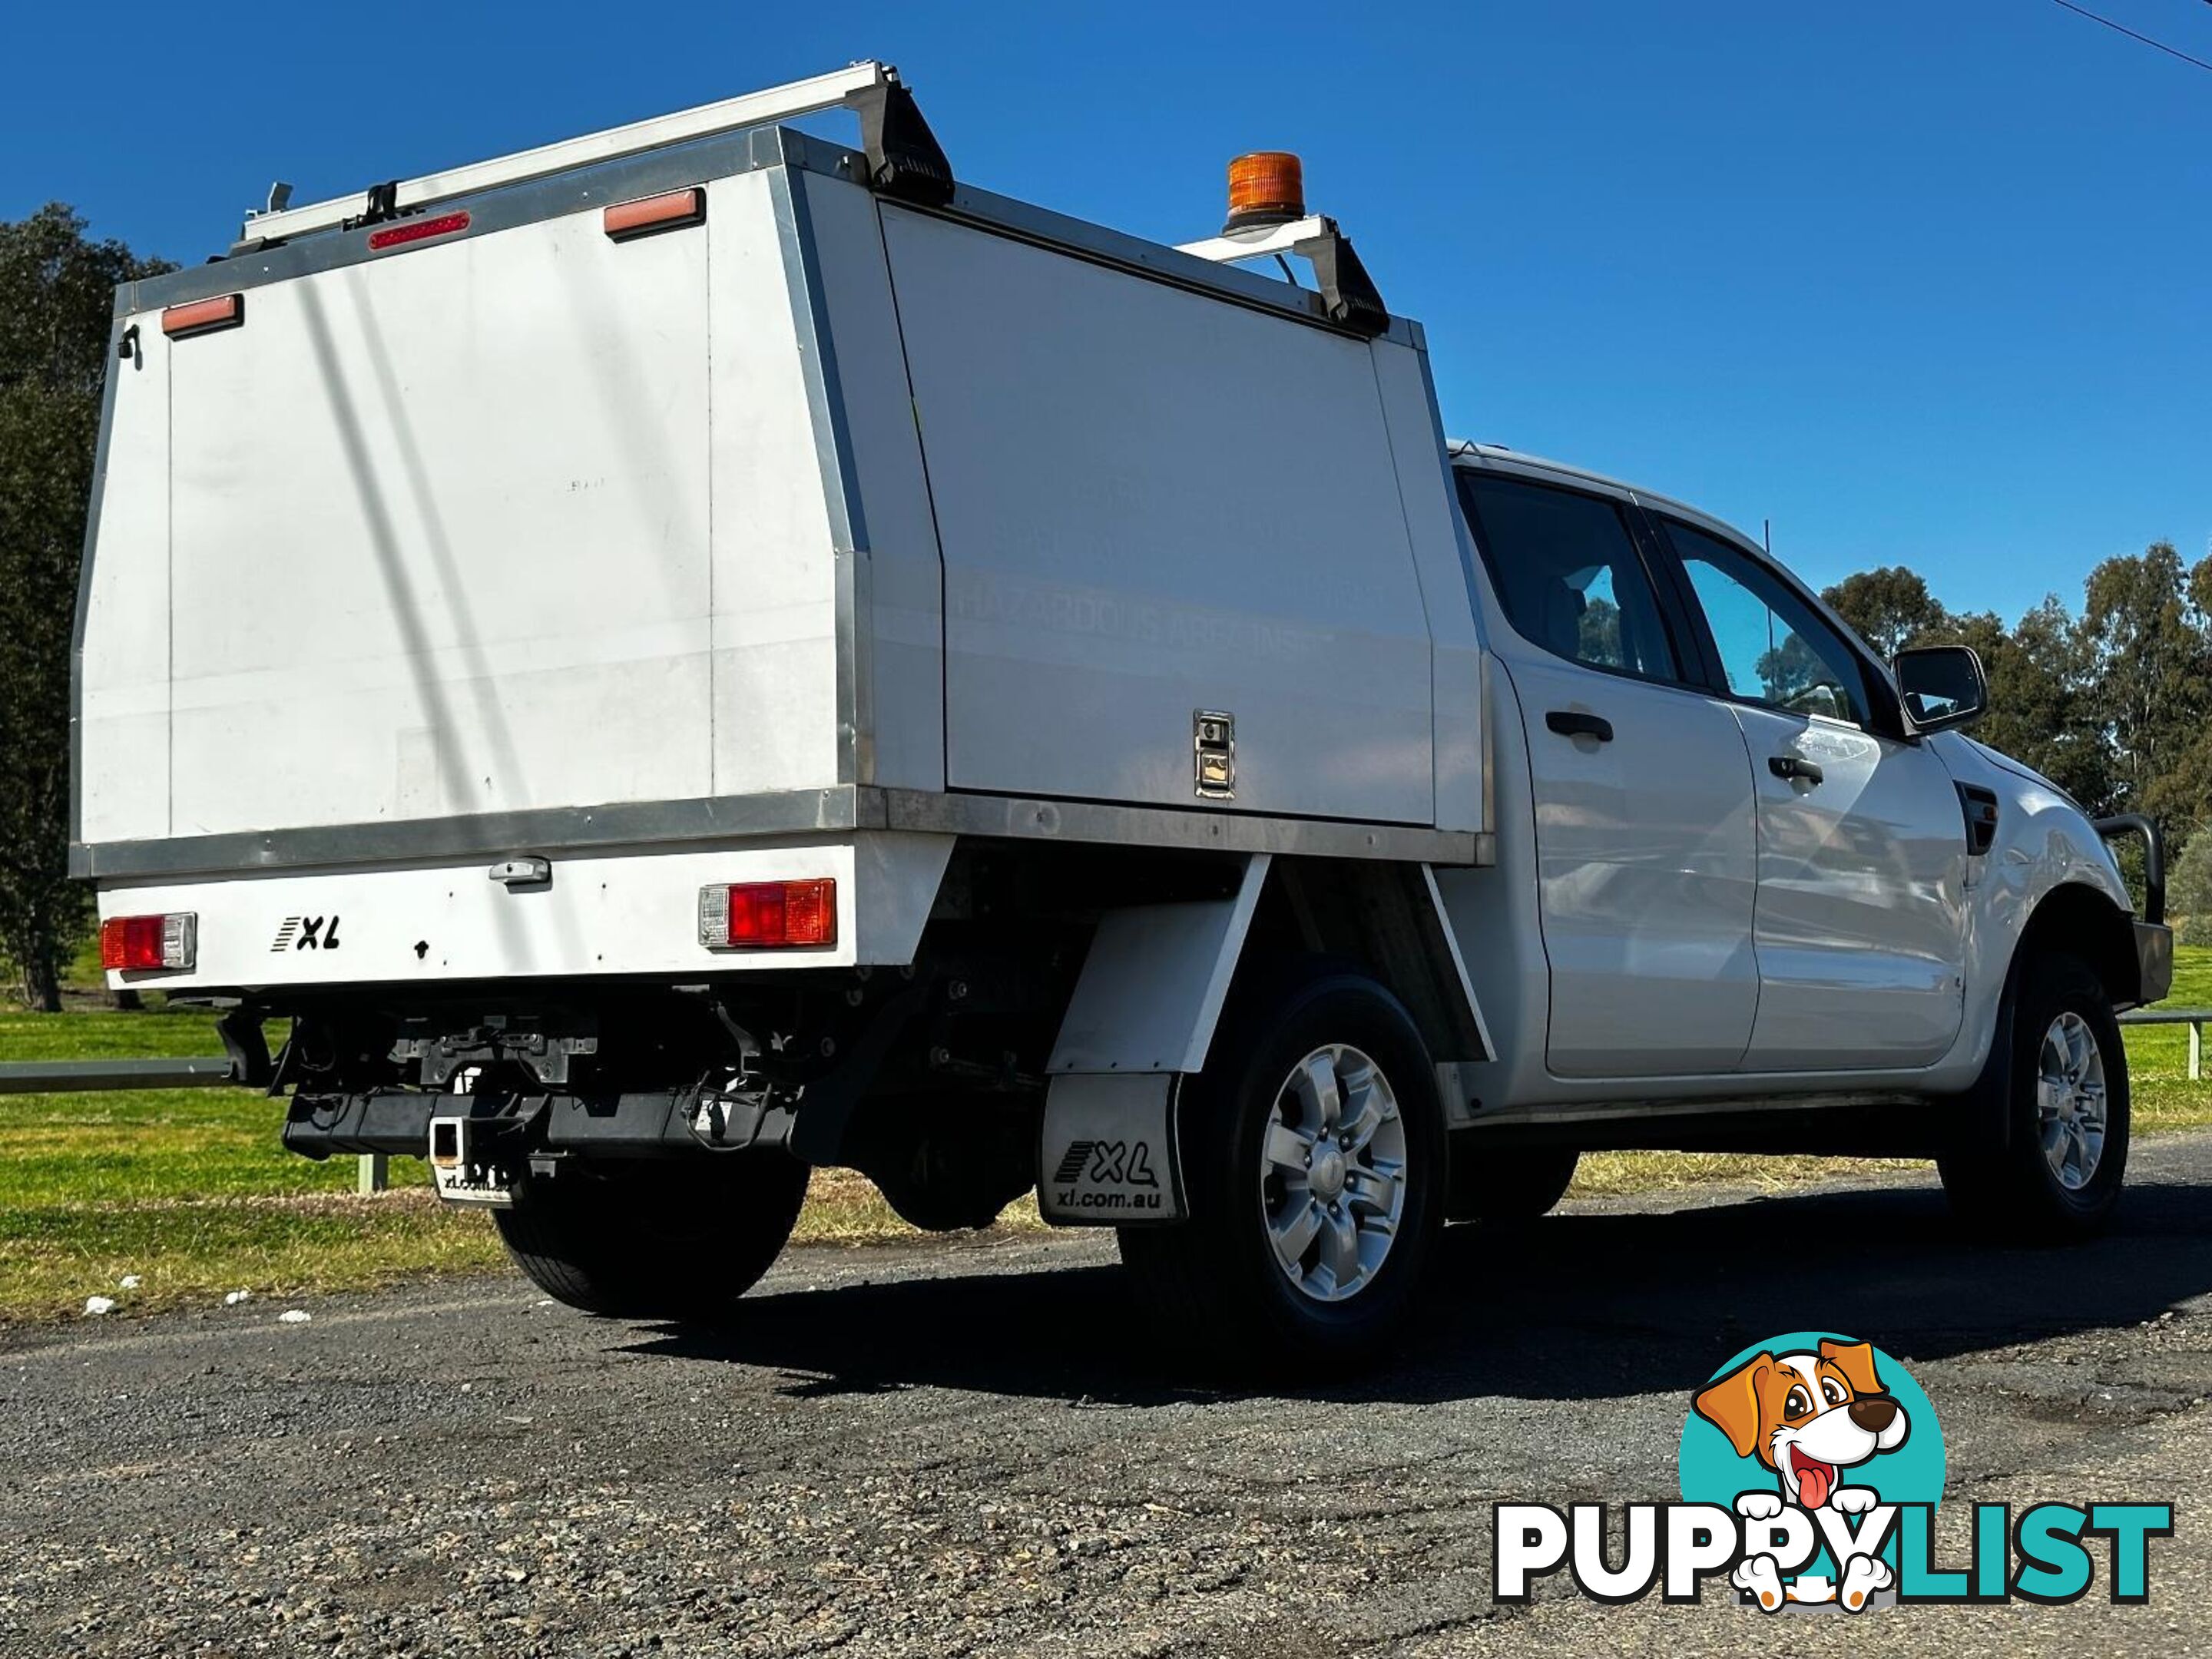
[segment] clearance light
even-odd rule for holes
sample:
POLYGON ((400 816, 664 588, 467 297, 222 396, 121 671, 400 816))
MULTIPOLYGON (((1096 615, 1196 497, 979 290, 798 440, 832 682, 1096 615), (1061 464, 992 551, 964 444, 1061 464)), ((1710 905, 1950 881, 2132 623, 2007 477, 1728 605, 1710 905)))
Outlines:
POLYGON ((1297 155, 1279 151, 1260 151, 1237 156, 1228 164, 1229 209, 1224 234, 1289 222, 1305 216, 1301 162, 1297 155))
POLYGON ((191 913, 107 918, 101 925, 100 935, 102 969, 128 971, 191 969, 196 961, 197 916, 191 913))
POLYGON ((466 229, 471 222, 469 212, 459 211, 433 216, 412 219, 371 232, 367 242, 370 250, 377 251, 417 243, 466 229))
POLYGON ((603 228, 609 238, 619 241, 663 231, 700 224, 704 221, 706 200, 703 189, 693 187, 609 206, 603 212, 603 228))
POLYGON ((836 939, 836 881, 831 878, 702 887, 699 897, 699 936, 702 945, 713 950, 835 945, 836 939))
POLYGON ((244 295, 232 294, 167 307, 162 313, 161 325, 165 335, 173 339, 179 339, 238 326, 244 321, 244 295))

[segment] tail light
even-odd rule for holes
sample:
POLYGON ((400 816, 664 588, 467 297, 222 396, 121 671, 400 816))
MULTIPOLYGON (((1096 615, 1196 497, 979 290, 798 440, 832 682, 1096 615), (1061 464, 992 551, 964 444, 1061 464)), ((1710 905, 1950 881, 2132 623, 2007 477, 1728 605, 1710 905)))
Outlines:
POLYGON ((368 246, 373 251, 381 251, 392 247, 407 246, 466 230, 472 220, 467 211, 458 211, 433 216, 409 218, 371 233, 368 239, 368 246))
POLYGON ((197 916, 192 912, 164 915, 114 917, 103 921, 100 932, 102 969, 124 971, 190 969, 196 964, 197 916))
POLYGON ((706 949, 719 950, 834 945, 836 941, 836 881, 831 878, 702 887, 699 897, 699 939, 706 949))

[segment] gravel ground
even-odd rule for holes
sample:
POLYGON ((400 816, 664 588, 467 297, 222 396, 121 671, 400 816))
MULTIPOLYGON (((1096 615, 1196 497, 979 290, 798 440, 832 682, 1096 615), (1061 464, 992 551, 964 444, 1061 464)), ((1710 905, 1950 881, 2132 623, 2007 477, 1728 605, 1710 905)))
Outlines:
POLYGON ((1740 1194, 1577 1205, 1511 1241, 1455 1231, 1418 1340, 1393 1364, 1358 1384, 1224 1393, 1189 1388, 1151 1345, 1096 1234, 984 1244, 794 1251, 720 1335, 582 1319, 506 1279, 310 1304, 311 1323, 279 1324, 281 1304, 0 1333, 0 1651, 30 1654, 1240 1654, 1794 1651, 2212 1653, 2212 1537, 2203 1487, 2212 1443, 2212 1133, 2145 1144, 2123 1227, 2095 1247, 2059 1254, 1972 1250, 1951 1236, 1930 1181, 1906 1176, 1769 1199, 1740 1194), (1849 1330, 1908 1360, 1940 1411, 1951 1461, 1938 1559, 1961 1558, 1966 1502, 2099 1498, 2176 1501, 2178 1536, 2152 1545, 2152 1604, 2133 1609, 2082 1603, 1793 1616, 1786 1632, 1709 1585, 1703 1607, 1597 1607, 1550 1580, 1526 1608, 1490 1602, 1487 1542, 1494 1500, 1665 1500, 1690 1390, 1745 1342, 1807 1326, 1849 1330))

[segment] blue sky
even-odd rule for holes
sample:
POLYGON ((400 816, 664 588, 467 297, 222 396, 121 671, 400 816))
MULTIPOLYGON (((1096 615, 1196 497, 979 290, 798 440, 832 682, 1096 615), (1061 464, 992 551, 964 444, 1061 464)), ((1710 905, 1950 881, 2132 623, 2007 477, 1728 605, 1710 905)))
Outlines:
MULTIPOLYGON (((1849 8, 1744 3, 1480 3, 1384 13, 1340 5, 1037 7, 583 5, 142 6, 33 8, 8 26, 15 70, 0 111, 0 217, 60 198, 136 246, 190 263, 222 246, 272 177, 294 180, 302 201, 722 96, 875 55, 900 64, 963 177, 1163 240, 1213 230, 1229 155, 1265 146, 1302 152, 1313 205, 1340 217, 1393 307, 1427 325, 1447 425, 1455 433, 1579 461, 1688 499, 1750 530, 1771 517, 1777 551, 1816 582, 1885 562, 1917 565, 1949 604, 2015 613, 2054 589, 2073 605, 2094 562, 2168 537, 2193 561, 2212 544, 2212 77, 2041 0, 1868 0, 1849 8)), ((2212 6, 2197 0, 2087 0, 2095 10, 2212 60, 2212 6)))

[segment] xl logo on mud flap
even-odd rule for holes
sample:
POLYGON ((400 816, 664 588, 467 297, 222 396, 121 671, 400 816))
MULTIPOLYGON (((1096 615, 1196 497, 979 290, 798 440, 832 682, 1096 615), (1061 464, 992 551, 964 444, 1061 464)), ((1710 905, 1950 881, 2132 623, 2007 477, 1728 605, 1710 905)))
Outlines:
POLYGON ((1066 1075, 1054 1079, 1048 1097, 1041 1135, 1038 1194, 1041 1212, 1056 1224, 1120 1225, 1177 1219, 1183 1212, 1173 1157, 1170 1079, 1162 1075, 1125 1076, 1066 1075))
POLYGON ((1928 1396, 1897 1359, 1870 1345, 1827 1333, 1798 1331, 1739 1352, 1692 1394, 1680 1449, 1681 1504, 1626 1504, 1615 1528, 1602 1504, 1498 1504, 1494 1511, 1493 1597, 1503 1602, 1528 1601, 1534 1579, 1564 1568, 1582 1594, 1607 1603, 1637 1601, 1661 1584, 1667 1602, 1697 1602, 1704 1578, 1722 1577, 1739 1604, 1773 1613, 1826 1608, 1855 1615, 1873 1607, 1942 1603, 2071 1602, 2087 1594, 2103 1561, 2113 1603, 2148 1601, 2149 1541, 2172 1533, 2172 1504, 2078 1499, 2034 1504, 2015 1516, 2004 1503, 1974 1505, 1964 1568, 1938 1565, 1935 1517, 1944 1485, 1944 1443, 1928 1396))
POLYGON ((284 919, 270 948, 272 953, 282 953, 295 950, 316 950, 334 951, 341 948, 338 914, 325 916, 290 916, 284 919))
POLYGON ((1054 1171, 1053 1183, 1058 1208, 1085 1209, 1134 1215, 1156 1215, 1164 1207, 1159 1182, 1153 1171, 1151 1150, 1144 1141, 1080 1139, 1072 1140, 1054 1171))
POLYGON ((1093 1183, 1158 1188, 1158 1182, 1152 1171, 1149 1148, 1142 1142, 1079 1140, 1073 1141, 1060 1162, 1054 1181, 1065 1187, 1083 1179, 1093 1183))

